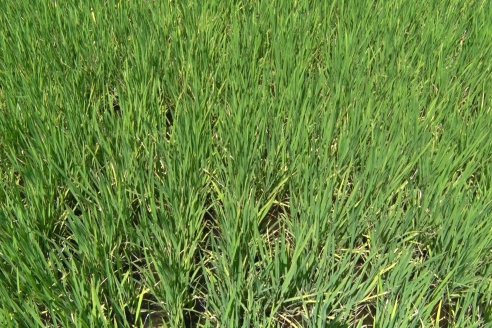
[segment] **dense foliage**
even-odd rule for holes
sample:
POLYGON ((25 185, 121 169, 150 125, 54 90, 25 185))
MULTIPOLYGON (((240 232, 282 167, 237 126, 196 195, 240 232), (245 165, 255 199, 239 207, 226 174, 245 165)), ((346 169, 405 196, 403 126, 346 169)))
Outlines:
POLYGON ((299 0, 293 1, 119 1, 5 0, 0 2, 0 326, 5 327, 487 327, 492 324, 492 141, 492 5, 488 0, 448 1, 299 0))

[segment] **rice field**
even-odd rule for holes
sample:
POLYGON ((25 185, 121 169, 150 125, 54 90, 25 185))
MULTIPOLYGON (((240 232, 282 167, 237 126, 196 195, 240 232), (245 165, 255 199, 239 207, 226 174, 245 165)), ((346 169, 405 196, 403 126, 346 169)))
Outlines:
POLYGON ((492 327, 492 4, 489 0, 409 1, 342 0, 122 1, 5 0, 0 2, 0 327, 339 327, 492 327))

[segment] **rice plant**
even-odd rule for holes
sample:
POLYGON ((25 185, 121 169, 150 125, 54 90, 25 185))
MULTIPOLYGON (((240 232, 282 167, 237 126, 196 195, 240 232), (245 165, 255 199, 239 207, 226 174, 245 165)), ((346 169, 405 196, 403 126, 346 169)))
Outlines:
POLYGON ((447 1, 307 1, 120 1, 7 0, 0 2, 0 327, 492 327, 492 141, 492 5, 487 0, 447 1))

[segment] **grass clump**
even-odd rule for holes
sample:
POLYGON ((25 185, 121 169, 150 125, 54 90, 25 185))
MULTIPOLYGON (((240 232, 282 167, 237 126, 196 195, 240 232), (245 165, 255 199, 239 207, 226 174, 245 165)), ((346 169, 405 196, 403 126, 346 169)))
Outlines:
POLYGON ((492 265, 492 188, 490 126, 492 111, 492 8, 487 1, 414 2, 334 1, 317 3, 305 0, 289 2, 273 1, 144 2, 94 1, 90 4, 55 1, 2 1, 0 5, 0 325, 7 327, 487 327, 491 325, 492 265))

